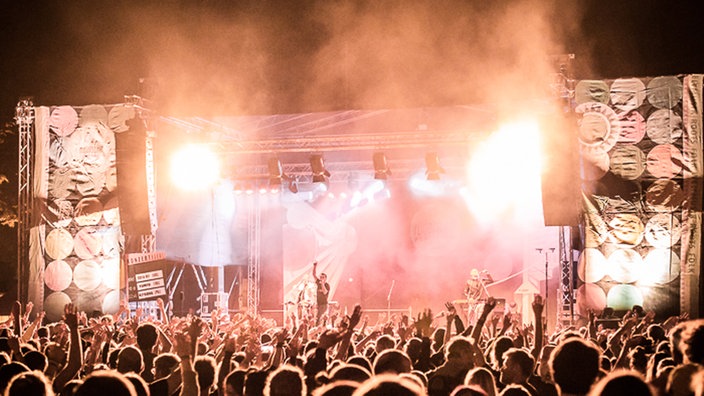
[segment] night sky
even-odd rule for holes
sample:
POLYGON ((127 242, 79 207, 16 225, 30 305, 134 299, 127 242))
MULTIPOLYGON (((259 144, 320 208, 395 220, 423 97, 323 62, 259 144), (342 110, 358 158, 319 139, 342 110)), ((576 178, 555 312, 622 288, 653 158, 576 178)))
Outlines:
MULTIPOLYGON (((267 1, 48 1, 3 1, 0 7, 0 123, 11 121, 18 98, 32 95, 35 105, 79 105, 122 102, 124 94, 137 94, 152 100, 152 106, 162 114, 179 116, 298 113, 342 109, 440 106, 504 101, 510 108, 526 98, 524 94, 543 90, 545 77, 552 72, 547 55, 575 53, 574 78, 641 77, 704 72, 704 25, 698 1, 485 1, 267 1)), ((12 140, 1 147, 0 172, 14 178, 18 151, 12 140)), ((4 230, 0 250, 12 249, 14 231, 4 230)), ((15 264, 12 251, 3 255, 0 265, 15 264)), ((13 188, 3 185, 6 195, 13 188)))
POLYGON ((487 90, 513 91, 539 73, 549 73, 543 66, 546 55, 575 53, 574 73, 576 78, 609 78, 704 72, 704 30, 698 2, 632 1, 454 1, 291 2, 287 1, 72 1, 4 2, 0 9, 0 114, 6 119, 20 96, 31 94, 40 105, 118 103, 124 94, 140 94, 155 101, 155 107, 168 114, 273 114, 356 108, 418 107, 473 103, 496 99, 487 90))

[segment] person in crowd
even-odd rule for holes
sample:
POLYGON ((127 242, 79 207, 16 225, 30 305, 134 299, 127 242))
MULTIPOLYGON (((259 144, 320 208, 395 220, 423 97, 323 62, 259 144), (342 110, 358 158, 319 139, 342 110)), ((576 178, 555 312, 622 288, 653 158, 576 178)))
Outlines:
POLYGON ((122 348, 118 354, 117 367, 117 371, 123 374, 133 372, 139 375, 141 374, 144 368, 142 353, 137 347, 129 345, 122 348))
POLYGON ((492 373, 488 369, 484 367, 475 367, 467 373, 464 383, 467 385, 474 385, 480 387, 484 391, 487 396, 495 396, 498 394, 494 377, 492 373))
POLYGON ((590 341, 575 337, 570 337, 562 343, 558 345, 551 355, 549 362, 552 378, 559 388, 562 396, 579 395, 586 395, 598 377, 600 372, 600 350, 590 341))
POLYGON ((470 340, 464 337, 458 336, 450 341, 446 349, 446 361, 439 367, 428 373, 428 390, 430 395, 438 395, 447 394, 458 385, 463 384, 465 378, 469 370, 473 368, 473 352, 470 340))
POLYGON ((28 395, 37 396, 53 396, 54 394, 50 382, 42 372, 35 370, 22 372, 14 376, 10 382, 4 394, 7 396, 24 396, 28 395))
POLYGON ((327 314, 328 304, 328 299, 330 290, 330 286, 327 280, 327 274, 321 273, 319 277, 317 274, 317 266, 318 264, 316 260, 313 264, 312 274, 316 285, 316 302, 317 306, 316 321, 316 325, 319 325, 323 316, 327 314))
POLYGON ((500 382, 507 386, 513 384, 520 385, 528 391, 533 396, 538 396, 537 391, 528 381, 534 371, 535 361, 533 357, 529 353, 522 349, 516 348, 511 348, 504 353, 504 362, 500 370, 500 382))
POLYGON ((654 392, 651 386, 647 383, 640 372, 632 370, 616 370, 599 380, 589 392, 589 396, 618 396, 622 395, 645 396, 653 396, 654 392))
POLYGON ((267 378, 264 390, 264 396, 305 396, 307 392, 304 379, 303 371, 297 367, 289 365, 282 365, 271 373, 267 378))
POLYGON ((137 396, 136 390, 133 384, 122 374, 113 370, 106 370, 104 371, 96 371, 87 376, 83 382, 75 389, 75 396, 137 396))
POLYGON ((154 375, 153 368, 156 355, 153 351, 158 338, 158 331, 156 326, 151 323, 142 323, 137 327, 136 334, 136 340, 138 348, 141 353, 144 367, 140 375, 148 382, 152 382, 154 379, 154 375))
POLYGON ((216 376, 216 361, 213 357, 205 355, 206 356, 197 356, 193 363, 194 369, 197 374, 198 383, 200 391, 200 396, 204 396, 217 395, 216 382, 215 384, 216 376))

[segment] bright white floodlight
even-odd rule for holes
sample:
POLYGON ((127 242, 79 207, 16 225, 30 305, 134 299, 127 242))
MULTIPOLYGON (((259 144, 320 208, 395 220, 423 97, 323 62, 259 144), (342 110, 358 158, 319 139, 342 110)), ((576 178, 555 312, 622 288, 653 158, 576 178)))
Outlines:
POLYGON ((219 169, 219 161, 216 155, 207 146, 201 145, 188 145, 176 152, 171 159, 171 178, 173 183, 180 188, 187 190, 196 190, 205 188, 214 184, 220 178, 219 169))

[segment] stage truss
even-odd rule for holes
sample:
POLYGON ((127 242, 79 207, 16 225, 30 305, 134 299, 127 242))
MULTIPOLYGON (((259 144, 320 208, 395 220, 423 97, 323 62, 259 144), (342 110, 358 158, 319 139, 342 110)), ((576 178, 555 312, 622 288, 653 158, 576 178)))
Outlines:
POLYGON ((16 108, 15 121, 18 127, 19 139, 18 184, 18 198, 17 259, 17 300, 26 302, 27 296, 27 287, 23 284, 22 280, 27 278, 27 272, 29 261, 29 236, 31 213, 32 163, 34 112, 32 99, 26 98, 19 101, 16 108))

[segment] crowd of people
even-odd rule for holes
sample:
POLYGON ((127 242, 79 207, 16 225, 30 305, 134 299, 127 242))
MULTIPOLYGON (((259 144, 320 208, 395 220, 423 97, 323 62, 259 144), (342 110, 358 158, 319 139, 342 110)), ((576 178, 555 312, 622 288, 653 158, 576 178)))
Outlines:
POLYGON ((117 314, 89 317, 68 303, 61 321, 47 324, 42 313, 16 302, 7 321, 0 326, 0 389, 5 396, 30 395, 220 396, 249 395, 541 395, 704 395, 704 320, 691 320, 685 315, 656 320, 656 313, 635 309, 622 316, 615 328, 600 328, 596 314, 591 313, 584 326, 560 328, 551 334, 544 333, 543 299, 537 294, 532 305, 532 324, 525 325, 510 314, 493 314, 497 301, 489 297, 475 325, 464 324, 453 303, 446 303, 441 316, 425 310, 412 319, 405 315, 384 317, 372 324, 359 305, 348 314, 292 316, 280 323, 255 315, 214 310, 208 319, 195 316, 169 317, 160 299, 158 319, 137 310, 131 313, 125 304, 117 314))

